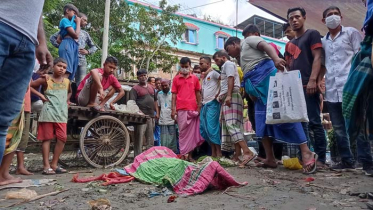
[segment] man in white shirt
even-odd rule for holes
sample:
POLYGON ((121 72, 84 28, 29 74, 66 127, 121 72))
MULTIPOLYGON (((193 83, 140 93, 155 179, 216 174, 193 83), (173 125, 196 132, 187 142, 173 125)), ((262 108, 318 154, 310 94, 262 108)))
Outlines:
MULTIPOLYGON (((323 11, 323 22, 329 30, 325 37, 322 39, 322 43, 325 53, 325 64, 327 71, 326 70, 325 80, 326 92, 325 99, 336 136, 337 144, 339 152, 341 158, 341 162, 331 167, 331 169, 337 171, 354 171, 355 167, 354 166, 355 163, 353 155, 350 148, 350 141, 346 129, 342 111, 342 98, 343 88, 347 80, 350 70, 353 57, 359 50, 362 39, 362 36, 357 29, 350 27, 345 27, 341 25, 342 16, 339 7, 332 6, 323 11)), ((360 157, 371 156, 363 152, 358 152, 360 157)))
POLYGON ((219 94, 220 90, 220 73, 215 70, 211 68, 211 57, 200 57, 200 69, 205 75, 202 81, 202 107, 200 115, 200 132, 202 137, 210 144, 213 157, 222 157, 221 147, 220 124, 219 122, 220 106, 219 102, 216 100, 219 94))
POLYGON ((239 75, 237 69, 236 64, 229 60, 229 56, 226 51, 222 50, 217 52, 212 56, 215 62, 221 69, 221 78, 219 100, 221 103, 221 113, 220 120, 221 118, 222 136, 222 150, 230 152, 234 146, 235 154, 233 157, 233 161, 239 161, 239 156, 241 153, 241 148, 243 152, 243 159, 239 167, 243 167, 249 162, 255 158, 255 155, 249 150, 246 142, 243 135, 243 103, 242 98, 239 91, 240 87, 239 75))

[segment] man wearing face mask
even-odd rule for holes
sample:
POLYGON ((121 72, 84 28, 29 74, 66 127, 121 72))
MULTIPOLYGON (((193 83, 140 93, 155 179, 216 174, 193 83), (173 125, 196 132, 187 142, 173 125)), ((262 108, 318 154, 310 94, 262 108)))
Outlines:
POLYGON ((325 65, 327 69, 325 77, 325 81, 326 91, 325 98, 334 130, 336 135, 337 144, 339 152, 341 158, 341 162, 331 167, 331 169, 339 172, 346 171, 354 171, 354 158, 350 148, 350 142, 345 125, 345 121, 343 117, 342 108, 342 96, 343 88, 347 80, 350 70, 353 57, 359 50, 362 37, 357 29, 350 27, 345 27, 341 25, 342 16, 339 7, 331 6, 324 11, 322 22, 325 24, 329 31, 322 40, 323 47, 325 51, 325 65))
POLYGON ((180 67, 179 74, 173 79, 172 88, 172 105, 171 107, 172 111, 171 116, 173 120, 177 120, 178 125, 179 129, 179 144, 180 154, 186 159, 193 162, 192 156, 192 152, 195 148, 203 143, 203 139, 200 135, 199 129, 200 123, 199 119, 199 115, 201 108, 201 87, 198 79, 195 75, 190 73, 191 64, 191 60, 187 57, 183 57, 180 61, 180 67))

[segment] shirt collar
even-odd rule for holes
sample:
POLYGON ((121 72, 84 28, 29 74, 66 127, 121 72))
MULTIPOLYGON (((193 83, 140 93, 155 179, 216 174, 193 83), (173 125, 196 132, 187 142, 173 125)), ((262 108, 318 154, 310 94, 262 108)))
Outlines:
MULTIPOLYGON (((344 32, 344 26, 341 25, 341 30, 337 35, 335 38, 339 36, 339 35, 343 33, 341 32, 344 32)), ((330 36, 330 32, 328 32, 326 36, 327 41, 328 40, 330 36)))

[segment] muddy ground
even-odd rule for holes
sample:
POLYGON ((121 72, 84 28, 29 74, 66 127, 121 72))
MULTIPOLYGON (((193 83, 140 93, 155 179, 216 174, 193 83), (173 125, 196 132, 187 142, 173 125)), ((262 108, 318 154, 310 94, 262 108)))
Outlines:
MULTIPOLYGON (((104 187, 94 184, 70 182, 74 174, 68 174, 48 176, 41 175, 42 164, 40 154, 28 154, 27 165, 35 174, 31 176, 20 176, 24 179, 31 179, 52 178, 57 180, 55 185, 38 187, 29 187, 28 189, 34 190, 40 195, 63 189, 69 189, 55 196, 50 196, 31 202, 6 209, 70 209, 91 209, 87 202, 95 199, 104 198, 110 201, 113 209, 192 209, 196 210, 219 209, 255 209, 262 210, 267 209, 286 210, 297 209, 301 210, 344 209, 367 209, 366 203, 373 200, 361 198, 357 195, 373 191, 373 178, 366 177, 359 172, 355 173, 345 173, 340 176, 331 172, 320 172, 311 176, 304 175, 299 171, 291 171, 280 167, 274 170, 268 170, 260 168, 227 168, 228 172, 240 182, 248 182, 247 186, 231 189, 225 194, 221 191, 210 190, 198 195, 186 197, 178 197, 174 203, 167 203, 168 197, 159 196, 151 198, 148 197, 148 192, 156 187, 135 181, 128 183, 104 187), (308 187, 305 179, 312 176, 315 180, 308 187)), ((113 169, 94 169, 87 166, 69 169, 75 171, 91 169, 94 173, 81 173, 82 177, 99 175, 109 172, 113 169)), ((0 200, 0 207, 5 207, 21 200, 0 200)), ((5 198, 5 193, 19 189, 0 190, 0 199, 5 198)))

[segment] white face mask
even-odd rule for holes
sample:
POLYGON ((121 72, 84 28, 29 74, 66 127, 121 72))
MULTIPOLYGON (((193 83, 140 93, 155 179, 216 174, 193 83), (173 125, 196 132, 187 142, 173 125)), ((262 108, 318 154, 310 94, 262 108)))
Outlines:
POLYGON ((201 74, 195 74, 195 75, 199 80, 201 78, 201 74))
POLYGON ((189 73, 189 69, 187 68, 180 68, 180 72, 183 74, 185 74, 189 73))
POLYGON ((336 29, 341 23, 341 17, 337 15, 332 15, 328 17, 325 20, 326 23, 324 24, 330 29, 336 29))

